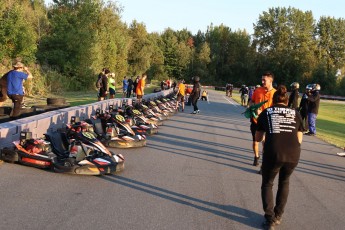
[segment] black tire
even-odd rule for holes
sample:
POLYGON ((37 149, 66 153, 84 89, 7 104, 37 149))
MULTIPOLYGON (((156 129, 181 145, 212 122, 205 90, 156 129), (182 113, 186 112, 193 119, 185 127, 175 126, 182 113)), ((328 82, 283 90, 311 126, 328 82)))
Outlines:
POLYGON ((66 99, 64 98, 47 98, 47 105, 65 105, 66 103, 66 99))
POLYGON ((64 163, 64 167, 74 167, 72 166, 76 165, 76 160, 73 158, 69 158, 67 159, 66 159, 64 163))
POLYGON ((6 114, 0 114, 0 123, 2 123, 10 121, 10 116, 6 114))
POLYGON ((12 110, 12 107, 8 106, 2 106, 4 107, 0 107, 0 114, 6 115, 10 115, 12 110))

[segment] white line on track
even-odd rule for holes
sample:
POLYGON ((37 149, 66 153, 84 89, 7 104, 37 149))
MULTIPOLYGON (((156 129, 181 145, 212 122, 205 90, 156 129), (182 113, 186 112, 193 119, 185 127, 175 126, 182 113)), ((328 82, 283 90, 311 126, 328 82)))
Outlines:
POLYGON ((228 102, 236 107, 238 106, 237 103, 232 100, 230 100, 224 96, 223 97, 224 99, 228 101, 228 102))

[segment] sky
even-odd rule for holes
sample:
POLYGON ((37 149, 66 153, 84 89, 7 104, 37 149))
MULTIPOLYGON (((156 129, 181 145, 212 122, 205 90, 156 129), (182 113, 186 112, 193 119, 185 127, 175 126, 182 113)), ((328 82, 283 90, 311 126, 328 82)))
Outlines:
MULTIPOLYGON (((145 24, 148 32, 162 32, 169 27, 175 30, 189 29, 194 35, 200 30, 205 33, 208 26, 212 23, 216 26, 223 24, 231 28, 233 31, 239 29, 245 29, 249 34, 253 34, 253 24, 256 24, 260 14, 272 7, 293 7, 305 11, 312 11, 314 18, 316 21, 322 16, 328 16, 338 18, 345 18, 345 0, 250 0, 159 0, 111 0, 123 8, 121 15, 122 21, 130 24, 134 19, 145 24)), ((52 0, 45 0, 46 4, 52 0)))

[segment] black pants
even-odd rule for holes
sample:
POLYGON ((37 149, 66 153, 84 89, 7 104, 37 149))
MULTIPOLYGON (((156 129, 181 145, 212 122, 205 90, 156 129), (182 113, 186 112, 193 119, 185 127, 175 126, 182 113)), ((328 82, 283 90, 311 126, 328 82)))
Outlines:
POLYGON ((308 115, 303 113, 301 113, 302 122, 304 129, 304 131, 308 131, 309 129, 308 119, 308 115))
POLYGON ((21 113, 21 106, 24 96, 22 95, 8 95, 8 97, 12 100, 13 104, 14 104, 11 118, 14 119, 19 117, 21 113))
POLYGON ((201 99, 202 100, 206 99, 204 100, 207 101, 207 97, 206 96, 202 96, 201 99))
POLYGON ((285 205, 286 205, 289 192, 289 179, 294 169, 297 165, 297 163, 288 163, 278 162, 274 163, 268 162, 263 161, 262 168, 262 183, 261 190, 262 202, 266 220, 270 221, 274 219, 275 216, 281 216, 284 212, 285 205), (279 172, 278 190, 276 196, 276 203, 274 207, 273 191, 272 190, 274 179, 279 172))
POLYGON ((126 97, 129 98, 131 97, 132 91, 132 87, 128 87, 127 90, 127 92, 126 97))
POLYGON ((198 97, 193 97, 192 100, 192 104, 194 108, 194 111, 197 111, 198 109, 197 105, 198 99, 198 97))

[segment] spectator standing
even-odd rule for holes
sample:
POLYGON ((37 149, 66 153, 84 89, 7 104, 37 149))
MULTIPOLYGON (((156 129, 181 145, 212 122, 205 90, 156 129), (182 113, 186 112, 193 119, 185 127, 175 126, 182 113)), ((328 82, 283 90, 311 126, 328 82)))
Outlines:
POLYGON ((8 97, 12 100, 13 104, 13 109, 11 115, 11 119, 17 119, 20 115, 21 106, 23 101, 24 96, 23 81, 28 79, 32 79, 33 77, 31 73, 28 68, 29 67, 24 66, 24 64, 18 61, 13 66, 13 70, 7 73, 7 93, 8 97))
POLYGON ((287 106, 288 101, 287 90, 285 86, 279 86, 273 96, 273 106, 266 109, 259 115, 257 129, 255 137, 257 142, 262 141, 265 134, 265 139, 262 166, 262 179, 261 192, 263 208, 266 220, 263 225, 264 229, 274 229, 274 226, 281 223, 289 192, 289 179, 298 163, 300 157, 303 127, 300 115, 298 111, 287 106), (276 196, 276 203, 274 206, 273 192, 272 190, 274 179, 279 172, 278 190, 276 196))
POLYGON ((115 77, 115 73, 110 73, 108 78, 109 94, 109 99, 111 99, 115 98, 116 90, 116 84, 115 77))
POLYGON ((140 79, 140 76, 137 76, 133 83, 133 96, 136 97, 136 90, 138 83, 140 79))
POLYGON ((160 84, 162 92, 164 89, 165 91, 165 84, 164 80, 160 82, 162 83, 160 84))
POLYGON ((298 92, 299 88, 299 83, 297 82, 293 82, 290 86, 292 91, 291 92, 290 96, 289 97, 288 107, 292 108, 293 109, 297 109, 298 107, 299 91, 298 92))
POLYGON ((230 92, 230 97, 232 97, 233 85, 234 84, 230 84, 230 90, 229 94, 230 92))
POLYGON ((239 93, 241 93, 241 102, 242 106, 247 106, 248 94, 248 87, 247 87, 244 85, 242 85, 241 90, 240 88, 239 93))
POLYGON ((300 102, 299 109, 300 114, 301 114, 303 126, 304 126, 304 131, 305 131, 309 130, 308 121, 308 95, 310 92, 311 88, 306 87, 305 93, 303 95, 300 102))
POLYGON ((202 102, 203 100, 208 101, 208 92, 205 90, 203 90, 201 97, 202 102))
POLYGON ((314 84, 311 86, 311 90, 308 96, 308 118, 309 132, 305 134, 307 135, 314 136, 316 135, 316 120, 319 108, 320 100, 320 96, 319 92, 321 88, 319 84, 314 84))
POLYGON ((200 112, 198 108, 197 103, 200 97, 201 90, 201 86, 199 82, 200 80, 201 79, 197 76, 196 75, 193 79, 194 82, 193 89, 190 95, 192 104, 194 108, 194 112, 193 110, 192 114, 196 114, 200 112))
POLYGON ((108 77, 110 73, 109 69, 104 69, 104 74, 103 74, 99 76, 101 80, 101 85, 99 89, 99 96, 98 100, 101 101, 107 98, 109 88, 108 83, 108 77))
POLYGON ((174 93, 175 91, 176 85, 177 87, 176 81, 173 81, 172 86, 174 93))
POLYGON ((126 97, 129 98, 130 98, 132 93, 133 87, 133 83, 134 83, 132 79, 134 77, 130 77, 128 80, 128 84, 127 93, 126 97))
POLYGON ((255 90, 255 87, 250 87, 249 89, 248 96, 248 100, 247 105, 248 107, 251 101, 251 99, 255 90))
POLYGON ((168 89, 170 89, 170 85, 171 87, 170 83, 171 84, 169 79, 166 80, 167 88, 168 89))
POLYGON ((141 78, 138 82, 138 84, 136 88, 136 93, 138 101, 138 103, 141 103, 142 99, 144 95, 144 90, 146 82, 147 75, 145 74, 147 73, 143 73, 141 78))
MULTIPOLYGON (((263 87, 260 87, 255 90, 252 97, 250 105, 257 104, 261 102, 263 102, 267 100, 267 102, 260 107, 257 112, 258 115, 265 109, 273 105, 273 95, 276 91, 273 87, 273 83, 274 77, 273 73, 267 71, 263 73, 262 78, 262 83, 263 87)), ((253 165, 258 167, 259 163, 259 157, 260 159, 259 150, 259 142, 255 142, 255 134, 257 127, 257 119, 253 118, 252 117, 250 121, 251 123, 250 128, 252 135, 253 141, 252 146, 254 154, 254 160, 253 165)))
POLYGON ((225 89, 226 87, 226 96, 228 97, 230 94, 230 85, 231 84, 227 83, 225 89))
POLYGON ((185 94, 186 89, 185 88, 184 80, 183 79, 179 82, 178 89, 176 105, 176 109, 179 110, 179 102, 181 103, 182 109, 182 113, 184 110, 185 94))
POLYGON ((123 85, 122 83, 123 87, 123 98, 125 98, 127 96, 128 84, 127 76, 124 76, 123 83, 122 81, 123 85))

